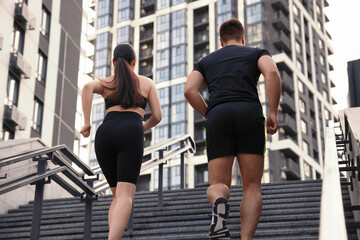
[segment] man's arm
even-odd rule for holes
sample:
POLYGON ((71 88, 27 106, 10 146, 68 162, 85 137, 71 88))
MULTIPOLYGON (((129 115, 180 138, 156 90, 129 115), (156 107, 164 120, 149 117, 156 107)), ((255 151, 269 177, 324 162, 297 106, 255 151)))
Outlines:
POLYGON ((207 109, 207 105, 201 94, 199 92, 203 87, 205 83, 205 80, 202 74, 198 71, 194 70, 195 71, 192 71, 187 80, 187 82, 184 89, 184 93, 185 97, 189 103, 199 114, 205 118, 206 111, 207 109))
POLYGON ((269 110, 269 115, 267 119, 267 132, 271 134, 276 133, 278 126, 278 122, 277 117, 280 98, 281 90, 281 82, 279 72, 277 67, 275 63, 271 57, 267 55, 263 55, 258 61, 258 67, 262 74, 264 75, 266 83, 266 90, 268 98, 269 110))

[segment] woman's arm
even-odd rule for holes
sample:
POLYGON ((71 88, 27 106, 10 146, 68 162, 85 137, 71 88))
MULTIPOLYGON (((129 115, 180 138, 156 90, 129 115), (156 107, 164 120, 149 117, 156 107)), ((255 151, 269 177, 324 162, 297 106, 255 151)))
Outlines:
POLYGON ((184 89, 184 93, 185 97, 189 103, 199 114, 205 118, 207 107, 207 105, 201 94, 199 92, 203 87, 205 83, 205 80, 202 74, 198 71, 192 71, 187 80, 187 82, 184 89))
POLYGON ((84 137, 88 137, 90 134, 91 125, 90 120, 90 116, 92 104, 93 93, 102 94, 102 85, 100 81, 98 80, 94 80, 85 84, 82 90, 82 104, 84 120, 84 125, 82 128, 80 132, 84 137))
POLYGON ((151 116, 147 121, 143 123, 144 131, 146 131, 151 128, 155 126, 161 121, 162 117, 160 101, 158 95, 155 84, 152 80, 150 83, 151 85, 148 97, 148 100, 151 111, 151 116))

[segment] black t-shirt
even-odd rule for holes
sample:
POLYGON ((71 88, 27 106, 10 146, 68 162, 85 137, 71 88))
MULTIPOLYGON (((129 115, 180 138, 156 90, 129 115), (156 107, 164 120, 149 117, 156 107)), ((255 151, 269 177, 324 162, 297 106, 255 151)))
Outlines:
POLYGON ((258 79, 261 73, 257 65, 259 58, 264 55, 272 56, 267 50, 263 49, 234 45, 228 45, 216 51, 201 59, 199 63, 195 66, 194 70, 199 71, 203 76, 207 85, 210 97, 209 95, 207 113, 215 106, 221 103, 235 101, 245 101, 249 102, 260 103, 257 91, 257 85, 258 79))

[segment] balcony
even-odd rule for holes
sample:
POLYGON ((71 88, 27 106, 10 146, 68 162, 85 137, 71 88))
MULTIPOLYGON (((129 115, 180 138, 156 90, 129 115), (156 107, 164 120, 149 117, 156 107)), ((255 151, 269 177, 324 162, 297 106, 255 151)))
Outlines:
POLYGON ((318 141, 317 140, 313 138, 313 149, 317 151, 318 151, 318 141))
POLYGON ((152 46, 150 47, 149 45, 146 49, 142 49, 141 47, 140 51, 140 55, 139 60, 143 60, 152 58, 153 56, 153 50, 152 46))
POLYGON ((290 32, 290 28, 289 19, 285 16, 283 12, 279 11, 278 11, 274 13, 272 23, 275 27, 276 29, 281 30, 287 33, 288 33, 290 32))
POLYGON ((270 0, 270 2, 273 8, 277 10, 280 10, 286 13, 289 13, 289 5, 287 0, 270 0))
POLYGON ((273 34, 273 41, 275 46, 279 49, 284 51, 288 53, 291 53, 291 43, 289 37, 282 31, 278 31, 273 34))
POLYGON ((195 64, 199 61, 200 61, 201 58, 207 56, 209 53, 208 45, 207 44, 206 48, 195 52, 194 57, 194 64, 195 64))
POLYGON ((289 135, 295 135, 297 133, 296 124, 295 120, 291 117, 288 113, 280 112, 278 118, 279 116, 279 126, 283 128, 289 135))
POLYGON ((147 29, 143 31, 140 32, 140 41, 141 43, 144 42, 148 41, 153 40, 153 29, 151 28, 152 29, 147 29))
POLYGON ((332 105, 336 105, 337 103, 338 102, 334 99, 336 98, 332 98, 332 105))
POLYGON ((337 87, 336 86, 332 79, 330 79, 331 88, 337 87))
POLYGON ((329 70, 332 71, 334 70, 334 68, 332 64, 330 62, 329 65, 329 70))
POLYGON ((291 158, 283 158, 281 159, 280 160, 280 164, 282 172, 284 172, 286 175, 286 180, 297 180, 301 179, 300 170, 299 164, 294 160, 291 158))
POLYGON ((15 19, 19 21, 19 23, 23 24, 27 24, 28 29, 30 30, 34 30, 36 25, 36 19, 33 14, 29 11, 27 4, 21 3, 17 3, 15 6, 15 19))
POLYGON ((139 73, 139 74, 147 77, 151 77, 153 73, 153 69, 151 65, 147 65, 149 66, 141 67, 140 66, 139 73))
POLYGON ((293 80, 290 76, 286 71, 282 70, 281 72, 280 70, 280 74, 282 85, 285 89, 286 90, 287 90, 292 93, 294 91, 293 80))
POLYGON ((295 113, 295 105, 294 98, 286 92, 283 92, 281 98, 280 107, 281 105, 282 109, 291 114, 295 113))
POLYGON ((205 44, 209 42, 209 32, 207 31, 203 31, 195 33, 194 38, 194 46, 205 44))
POLYGON ((155 11, 155 0, 141 0, 141 17, 147 16, 153 14, 155 11))
POLYGON ((194 10, 194 28, 198 28, 200 27, 207 26, 209 24, 209 20, 208 11, 207 7, 205 8, 194 10))
POLYGON ((23 74, 25 78, 30 78, 31 72, 31 67, 29 63, 28 63, 20 52, 14 52, 16 53, 11 53, 10 60, 10 64, 14 71, 20 74, 23 74))
POLYGON ((17 125, 19 128, 19 130, 25 130, 26 126, 27 117, 21 112, 18 109, 15 105, 10 106, 6 105, 5 104, 4 110, 4 114, 3 119, 4 117, 4 122, 8 124, 9 125, 14 126, 14 129, 17 125))
POLYGON ((326 0, 324 0, 324 7, 328 7, 329 5, 328 1, 326 0))

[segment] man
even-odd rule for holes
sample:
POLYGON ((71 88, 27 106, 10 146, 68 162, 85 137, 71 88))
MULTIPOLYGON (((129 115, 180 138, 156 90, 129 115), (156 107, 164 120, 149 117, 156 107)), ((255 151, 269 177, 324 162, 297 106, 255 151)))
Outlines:
POLYGON ((234 158, 236 156, 240 167, 243 189, 243 196, 240 208, 241 224, 241 240, 247 240, 252 239, 258 223, 262 209, 261 180, 263 172, 265 145, 265 123, 257 91, 257 83, 260 73, 265 76, 269 110, 269 114, 266 121, 267 133, 272 134, 276 133, 278 126, 277 114, 281 90, 281 83, 278 70, 268 51, 264 49, 245 47, 245 35, 243 26, 238 19, 232 18, 223 23, 220 28, 220 41, 222 48, 201 59, 187 79, 184 91, 185 98, 197 112, 207 119, 205 124, 210 186, 207 191, 208 200, 212 206, 212 220, 209 233, 209 239, 230 239, 230 233, 225 224, 229 213, 229 206, 228 201, 230 194, 231 177, 234 158), (210 96, 207 104, 199 92, 206 83, 210 96))

